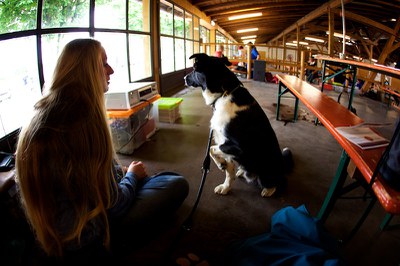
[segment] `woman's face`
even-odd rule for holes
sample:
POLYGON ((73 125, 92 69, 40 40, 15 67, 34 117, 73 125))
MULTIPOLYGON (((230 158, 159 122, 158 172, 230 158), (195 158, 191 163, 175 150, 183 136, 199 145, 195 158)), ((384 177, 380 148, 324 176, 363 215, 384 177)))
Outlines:
POLYGON ((103 47, 102 52, 102 60, 104 72, 104 74, 106 78, 105 82, 106 84, 104 93, 108 91, 108 86, 110 82, 110 75, 114 73, 114 71, 112 67, 107 63, 107 56, 105 51, 103 47))

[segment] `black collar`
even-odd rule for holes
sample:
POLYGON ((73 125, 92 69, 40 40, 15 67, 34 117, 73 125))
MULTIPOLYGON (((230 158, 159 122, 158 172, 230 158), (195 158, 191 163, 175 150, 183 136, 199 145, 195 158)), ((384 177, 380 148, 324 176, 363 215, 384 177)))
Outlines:
POLYGON ((210 104, 213 108, 213 110, 216 102, 216 101, 222 97, 225 97, 231 94, 236 90, 241 87, 244 87, 242 86, 244 85, 240 84, 231 91, 225 90, 222 95, 218 97, 210 104))

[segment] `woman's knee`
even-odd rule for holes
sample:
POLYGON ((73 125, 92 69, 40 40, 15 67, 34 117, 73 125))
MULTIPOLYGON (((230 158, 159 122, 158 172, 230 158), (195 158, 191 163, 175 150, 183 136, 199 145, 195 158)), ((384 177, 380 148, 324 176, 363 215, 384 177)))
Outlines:
POLYGON ((119 224, 123 227, 131 225, 137 228, 140 228, 154 221, 164 221, 166 217, 173 215, 175 212, 182 204, 189 192, 189 185, 186 179, 179 175, 159 175, 152 178, 144 184, 142 188, 138 192, 137 196, 130 209, 126 215, 120 219, 119 224))
POLYGON ((161 188, 167 190, 171 189, 180 191, 188 193, 189 187, 188 181, 182 176, 171 172, 165 172, 158 174, 149 179, 143 186, 143 189, 161 188))

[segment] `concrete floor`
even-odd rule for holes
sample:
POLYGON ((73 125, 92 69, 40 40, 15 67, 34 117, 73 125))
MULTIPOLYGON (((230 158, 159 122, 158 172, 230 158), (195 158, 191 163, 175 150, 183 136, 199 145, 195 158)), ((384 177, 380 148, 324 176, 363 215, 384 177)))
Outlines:
MULTIPOLYGON (((277 84, 246 80, 241 80, 245 86, 258 101, 268 116, 282 148, 287 146, 292 150, 295 164, 293 170, 288 176, 288 185, 282 193, 271 198, 261 198, 259 189, 239 180, 234 183, 231 193, 225 196, 216 195, 213 191, 214 187, 223 181, 225 175, 212 163, 194 219, 192 230, 177 240, 179 226, 189 213, 195 201, 202 175, 201 168, 206 149, 209 130, 209 121, 212 114, 212 109, 204 104, 200 89, 186 88, 173 97, 183 97, 180 107, 181 118, 174 123, 157 123, 157 132, 131 155, 120 155, 122 162, 127 164, 132 160, 142 160, 147 166, 149 174, 166 170, 175 171, 185 176, 190 183, 190 193, 178 213, 176 224, 156 238, 143 245, 141 249, 132 251, 124 260, 137 265, 154 265, 167 264, 162 254, 175 243, 169 255, 169 265, 177 265, 174 259, 192 252, 212 265, 222 265, 220 256, 231 241, 264 233, 270 230, 271 216, 277 211, 286 206, 297 207, 304 204, 312 216, 317 215, 337 168, 342 148, 322 125, 315 126, 312 122, 313 115, 301 103, 299 121, 295 123, 276 120, 275 116, 277 92, 277 84)), ((400 221, 398 217, 394 217, 391 223, 391 227, 384 231, 379 230, 379 225, 385 214, 378 202, 369 216, 354 238, 342 248, 344 258, 348 265, 400 265, 400 228, 396 225, 400 221)), ((340 199, 325 224, 329 233, 339 240, 345 238, 368 203, 361 200, 340 199)), ((367 122, 384 123, 394 123, 398 116, 398 111, 388 110, 386 104, 356 95, 353 105, 359 116, 367 122)), ((379 129, 384 136, 390 138, 394 125, 379 129)), ((281 104, 293 106, 294 100, 286 97, 281 104)), ((338 92, 328 91, 329 95, 337 99, 338 92)), ((362 195, 364 189, 357 189, 352 194, 362 195)), ((347 96, 343 95, 341 102, 347 106, 347 96)))

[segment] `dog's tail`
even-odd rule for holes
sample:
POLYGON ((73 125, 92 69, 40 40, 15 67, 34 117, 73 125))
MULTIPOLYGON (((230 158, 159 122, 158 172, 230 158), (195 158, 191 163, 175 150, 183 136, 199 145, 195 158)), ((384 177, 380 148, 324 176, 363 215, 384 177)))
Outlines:
POLYGON ((286 147, 282 149, 283 162, 284 172, 287 173, 291 172, 292 168, 293 170, 294 163, 292 154, 291 150, 287 147, 286 147))

